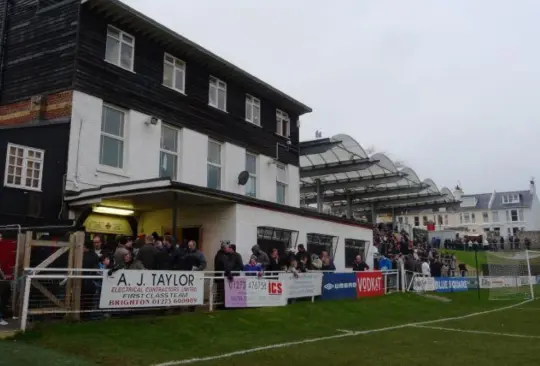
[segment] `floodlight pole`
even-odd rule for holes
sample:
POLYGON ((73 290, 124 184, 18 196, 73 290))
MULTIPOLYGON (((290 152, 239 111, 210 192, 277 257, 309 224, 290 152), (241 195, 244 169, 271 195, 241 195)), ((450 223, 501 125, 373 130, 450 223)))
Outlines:
POLYGON ((481 299, 480 286, 479 266, 478 263, 478 246, 476 246, 474 247, 475 255, 476 273, 477 285, 477 291, 478 299, 479 301, 481 299))

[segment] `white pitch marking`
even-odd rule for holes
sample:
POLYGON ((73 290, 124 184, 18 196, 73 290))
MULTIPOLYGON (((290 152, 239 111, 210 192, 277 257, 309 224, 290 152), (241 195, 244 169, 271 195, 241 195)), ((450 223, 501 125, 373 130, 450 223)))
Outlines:
POLYGON ((437 330, 443 331, 447 331, 465 333, 484 335, 501 336, 521 338, 536 339, 540 339, 540 336, 528 335, 509 333, 492 332, 484 331, 480 331, 461 329, 450 328, 430 326, 415 325, 411 327, 417 328, 437 330))
POLYGON ((324 341, 342 338, 375 333, 380 332, 400 329, 410 327, 419 326, 443 322, 455 320, 459 320, 492 313, 518 307, 533 301, 527 299, 526 301, 508 306, 503 307, 480 312, 473 313, 461 316, 414 323, 410 323, 382 328, 359 331, 353 331, 349 333, 345 333, 329 336, 313 338, 290 342, 275 344, 247 349, 211 356, 188 359, 171 361, 150 365, 153 366, 175 366, 202 362, 228 358, 268 350, 288 347, 324 341))
POLYGON ((356 331, 351 330, 337 329, 336 330, 336 331, 348 334, 350 333, 354 333, 356 331))

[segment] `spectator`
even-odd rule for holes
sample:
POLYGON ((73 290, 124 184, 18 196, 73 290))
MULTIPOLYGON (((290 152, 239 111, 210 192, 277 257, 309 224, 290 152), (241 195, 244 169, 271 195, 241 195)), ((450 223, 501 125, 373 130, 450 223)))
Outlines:
POLYGON ((140 270, 144 270, 145 268, 142 262, 133 258, 132 254, 128 252, 124 256, 122 263, 121 263, 114 269, 140 270))
POLYGON ((265 269, 267 268, 270 263, 270 260, 268 256, 265 252, 260 249, 259 245, 254 245, 252 248, 252 252, 253 254, 251 258, 254 258, 258 264, 259 264, 265 269))
POLYGON ((437 257, 431 263, 430 268, 430 272, 433 277, 441 277, 442 273, 442 264, 437 257))
POLYGON ((278 250, 275 248, 273 248, 270 257, 270 263, 267 269, 267 271, 272 272, 279 272, 281 269, 282 265, 279 254, 278 250))
POLYGON ((328 253, 328 251, 324 250, 321 253, 321 257, 322 265, 321 270, 324 271, 334 271, 337 269, 336 268, 330 257, 328 253))
POLYGON ((361 255, 357 255, 353 263, 353 271, 365 271, 370 269, 369 267, 363 259, 361 255))
POLYGON ((93 244, 93 251, 100 259, 102 256, 102 240, 100 236, 98 235, 94 235, 92 240, 93 244))
POLYGON ((241 254, 239 254, 236 250, 236 244, 230 244, 229 246, 230 250, 230 254, 232 258, 232 265, 231 270, 237 272, 239 272, 243 270, 243 262, 241 254))
POLYGON ((254 275, 255 273, 259 275, 259 277, 262 273, 263 269, 261 265, 257 263, 255 258, 252 257, 249 262, 248 264, 244 265, 243 270, 245 272, 247 272, 246 275, 254 275))
POLYGON ((127 248, 128 239, 127 238, 123 236, 119 238, 117 247, 114 253, 114 264, 118 264, 123 262, 124 255, 128 253, 129 251, 127 248))
POLYGON ((198 249, 195 241, 191 239, 188 243, 188 248, 186 254, 184 258, 183 263, 184 270, 202 271, 206 268, 207 264, 206 260, 202 252, 198 249))
POLYGON ((231 273, 233 266, 233 259, 230 250, 229 244, 222 242, 220 249, 216 254, 214 260, 214 271, 219 272, 224 272, 225 276, 232 278, 231 273))
POLYGON ((144 268, 152 270, 158 269, 158 262, 157 260, 160 252, 154 245, 154 236, 146 236, 144 245, 139 251, 136 259, 140 261, 144 267, 144 268))
POLYGON ((427 260, 427 258, 423 258, 422 264, 421 267, 421 272, 424 277, 431 277, 430 265, 429 264, 427 260))
POLYGON ((302 262, 303 259, 305 259, 304 263, 305 262, 308 268, 311 268, 311 257, 307 251, 306 250, 303 244, 299 244, 297 248, 298 250, 297 254, 296 254, 295 258, 298 263, 302 262))

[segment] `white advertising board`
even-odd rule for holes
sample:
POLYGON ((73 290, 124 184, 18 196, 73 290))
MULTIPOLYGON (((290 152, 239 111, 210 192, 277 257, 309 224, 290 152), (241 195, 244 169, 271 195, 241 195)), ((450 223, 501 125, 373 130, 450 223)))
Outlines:
POLYGON ((417 276, 414 280, 413 287, 414 291, 423 292, 435 291, 435 278, 431 277, 424 277, 417 276))
POLYGON ((296 276, 291 273, 280 273, 278 279, 285 284, 286 292, 288 298, 300 298, 318 296, 322 296, 322 287, 323 273, 315 272, 311 273, 300 273, 296 276))
POLYGON ((225 305, 229 308, 256 307, 260 307, 283 306, 287 305, 287 297, 285 284, 279 280, 265 279, 260 279, 256 277, 245 276, 247 277, 236 277, 231 281, 225 279, 225 305))
POLYGON ((131 308, 183 306, 202 305, 204 298, 204 283, 203 274, 196 272, 166 271, 136 270, 120 270, 108 275, 107 270, 104 274, 100 299, 100 308, 131 308))

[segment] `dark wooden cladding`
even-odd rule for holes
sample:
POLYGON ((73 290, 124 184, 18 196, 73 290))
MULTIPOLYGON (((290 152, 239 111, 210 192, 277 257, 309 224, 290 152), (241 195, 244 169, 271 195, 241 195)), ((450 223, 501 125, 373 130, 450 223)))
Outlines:
POLYGON ((14 0, 8 8, 8 20, 6 30, 6 44, 4 50, 4 69, 1 78, 0 103, 4 104, 20 100, 35 95, 70 89, 73 83, 74 67, 78 20, 78 15, 80 7, 80 0, 49 0, 45 1, 37 0, 14 0))
POLYGON ((0 129, 0 172, 2 172, 2 179, 0 179, 0 225, 18 224, 23 226, 34 225, 46 225, 58 222, 63 202, 63 175, 66 170, 70 127, 68 120, 64 123, 25 127, 4 128, 0 129), (8 142, 15 144, 45 150, 41 192, 8 187, 4 187, 4 175, 8 142))
MULTIPOLYGON (((209 70, 189 54, 178 49, 171 49, 146 37, 127 23, 120 23, 83 5, 81 14, 75 89, 93 95, 113 104, 158 117, 168 124, 189 128, 198 131, 218 140, 230 142, 255 152, 274 157, 277 143, 285 143, 285 138, 276 135, 276 108, 282 109, 289 114, 291 121, 291 143, 297 146, 299 139, 299 130, 295 124, 299 116, 292 111, 277 105, 273 101, 260 97, 255 90, 244 90, 230 75, 222 74, 217 70, 209 70), (135 48, 134 73, 104 62, 107 30, 109 23, 135 37, 135 48), (162 85, 164 51, 186 62, 186 96, 162 85), (227 114, 208 105, 209 80, 211 74, 227 83, 227 114), (262 128, 245 121, 245 93, 250 94, 261 99, 261 112, 262 128)), ((280 161, 298 166, 299 162, 298 153, 280 150, 280 161)))

